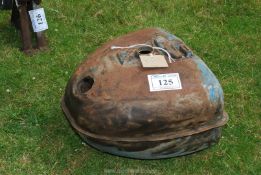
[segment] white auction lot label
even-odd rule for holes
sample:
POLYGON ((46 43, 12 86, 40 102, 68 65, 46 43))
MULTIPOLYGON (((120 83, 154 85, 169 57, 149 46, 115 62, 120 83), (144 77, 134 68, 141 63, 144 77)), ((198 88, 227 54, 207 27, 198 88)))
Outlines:
POLYGON ((170 73, 168 74, 156 74, 148 75, 148 78, 150 90, 151 92, 156 91, 174 90, 177 90, 182 89, 181 81, 180 80, 179 73, 170 73))
POLYGON ((48 25, 46 20, 45 13, 43 8, 38 8, 40 9, 37 9, 29 11, 30 18, 32 23, 32 25, 34 32, 40 32, 48 29, 48 25))

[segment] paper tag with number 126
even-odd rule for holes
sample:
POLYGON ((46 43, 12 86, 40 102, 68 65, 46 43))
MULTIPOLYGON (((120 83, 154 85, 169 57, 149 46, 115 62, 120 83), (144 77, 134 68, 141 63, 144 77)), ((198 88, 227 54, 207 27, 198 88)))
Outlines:
POLYGON ((40 9, 36 9, 29 11, 30 18, 32 23, 32 25, 34 32, 40 32, 48 29, 48 25, 45 17, 45 13, 43 8, 38 8, 40 9))
POLYGON ((181 81, 180 80, 179 73, 170 73, 168 74, 156 74, 148 75, 148 79, 149 83, 150 91, 160 91, 171 90, 175 90, 182 89, 181 81))

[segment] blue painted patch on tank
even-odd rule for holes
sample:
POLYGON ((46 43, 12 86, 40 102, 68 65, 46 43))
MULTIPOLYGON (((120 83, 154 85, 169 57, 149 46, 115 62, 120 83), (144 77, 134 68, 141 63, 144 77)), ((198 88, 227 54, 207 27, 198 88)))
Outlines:
POLYGON ((216 96, 215 92, 215 88, 211 87, 210 86, 209 92, 209 96, 211 100, 211 101, 215 100, 216 96))
POLYGON ((170 41, 177 40, 182 41, 180 38, 175 35, 170 33, 163 29, 159 28, 158 28, 161 32, 165 33, 166 36, 164 37, 168 38, 166 39, 170 41))
POLYGON ((195 56, 192 56, 193 60, 197 65, 202 74, 202 80, 203 86, 206 90, 208 93, 208 97, 211 102, 218 103, 223 103, 223 91, 221 86, 219 82, 213 73, 207 66, 199 57, 195 56))
POLYGON ((181 39, 176 36, 172 34, 170 34, 168 33, 166 37, 169 41, 176 40, 180 40, 181 42, 181 39))

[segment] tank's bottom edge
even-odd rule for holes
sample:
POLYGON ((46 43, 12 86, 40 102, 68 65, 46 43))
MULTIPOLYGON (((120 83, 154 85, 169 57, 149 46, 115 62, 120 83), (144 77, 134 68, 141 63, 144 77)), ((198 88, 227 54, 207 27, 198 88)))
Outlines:
MULTIPOLYGON (((87 144, 103 152, 118 156, 131 158, 138 159, 160 159, 176 157, 182 156, 194 153, 208 148, 218 142, 221 134, 221 128, 214 128, 209 131, 205 131, 205 132, 190 136, 186 136, 181 138, 177 138, 175 139, 162 142, 155 146, 154 147, 144 148, 144 150, 137 151, 133 151, 125 150, 119 146, 115 145, 102 144, 86 137, 80 134, 80 135, 87 144)), ((135 142, 134 145, 135 147, 135 142)))

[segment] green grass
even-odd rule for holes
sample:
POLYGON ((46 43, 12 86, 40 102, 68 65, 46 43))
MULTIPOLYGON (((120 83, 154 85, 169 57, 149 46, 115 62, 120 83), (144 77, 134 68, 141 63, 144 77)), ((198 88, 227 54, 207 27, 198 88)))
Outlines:
POLYGON ((206 1, 200 0, 190 1, 178 0, 174 1, 168 0, 127 0, 123 1, 117 0, 108 1, 104 0, 95 1, 91 0, 58 0, 54 1, 44 1, 44 5, 49 27, 47 32, 50 50, 28 57, 19 51, 20 43, 19 34, 9 23, 10 12, 0 11, 0 154, 0 174, 33 174, 103 174, 107 172, 113 172, 123 174, 153 173, 158 174, 261 174, 261 31, 261 2, 257 0, 220 0, 206 1), (148 161, 123 158, 103 153, 83 144, 81 140, 73 131, 64 117, 60 107, 60 100, 69 77, 80 63, 93 51, 103 43, 125 33, 147 27, 161 27, 182 38, 209 66, 221 82, 225 95, 225 107, 231 119, 223 130, 223 136, 219 143, 209 149, 192 155, 169 159, 148 161))

